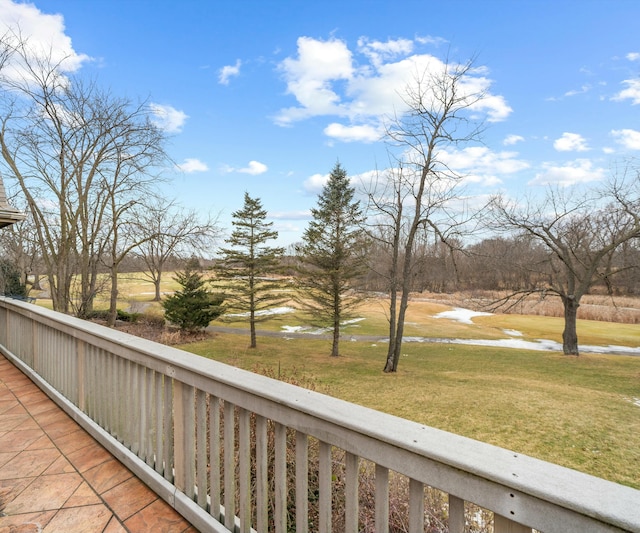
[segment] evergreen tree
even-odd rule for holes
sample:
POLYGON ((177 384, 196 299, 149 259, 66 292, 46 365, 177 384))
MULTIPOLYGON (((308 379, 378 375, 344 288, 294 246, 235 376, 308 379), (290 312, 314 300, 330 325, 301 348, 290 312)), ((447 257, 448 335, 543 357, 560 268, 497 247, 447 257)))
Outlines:
POLYGON ((329 180, 319 197, 317 207, 311 210, 313 218, 303 236, 303 243, 295 247, 300 260, 298 267, 298 281, 301 295, 300 304, 310 312, 320 326, 330 325, 333 330, 332 356, 339 356, 339 348, 340 322, 353 317, 353 312, 362 300, 353 293, 353 282, 364 272, 364 233, 361 227, 363 216, 359 201, 354 201, 355 189, 349 183, 346 171, 337 163, 331 172, 329 180))
POLYGON ((170 322, 178 326, 181 330, 193 332, 203 329, 208 326, 210 322, 222 314, 223 310, 222 304, 224 300, 223 296, 215 295, 205 288, 206 282, 199 273, 199 264, 196 258, 192 258, 187 262, 184 271, 176 273, 174 278, 182 288, 164 300, 162 304, 165 310, 165 318, 170 322))
POLYGON ((272 277, 280 269, 284 248, 265 246, 267 242, 277 238, 278 232, 272 229, 272 222, 265 222, 267 213, 263 208, 260 200, 252 198, 245 191, 243 208, 232 213, 234 230, 229 238, 224 241, 233 247, 221 249, 222 257, 215 266, 217 277, 227 280, 224 286, 229 309, 247 315, 250 328, 250 348, 257 347, 256 333, 256 323, 267 319, 271 316, 263 311, 283 303, 287 300, 274 293, 282 287, 282 282, 272 277))
POLYGON ((0 260, 0 293, 14 298, 23 299, 27 298, 27 289, 25 284, 21 280, 21 275, 19 269, 12 262, 2 259, 4 260, 0 260))

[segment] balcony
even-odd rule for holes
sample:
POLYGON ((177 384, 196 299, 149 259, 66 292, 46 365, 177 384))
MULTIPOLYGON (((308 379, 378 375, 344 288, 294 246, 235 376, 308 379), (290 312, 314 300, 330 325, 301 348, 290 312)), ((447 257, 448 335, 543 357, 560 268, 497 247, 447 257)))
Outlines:
MULTIPOLYGON (((397 479, 405 480, 408 531, 423 532, 429 519, 427 495, 436 489, 445 493, 446 521, 438 530, 464 533, 470 504, 492 513, 493 533, 540 531, 546 533, 626 531, 640 532, 640 491, 492 446, 335 399, 22 302, 1 299, 0 304, 0 351, 125 468, 151 491, 144 497, 157 499, 158 508, 177 512, 185 521, 176 527, 207 532, 247 532, 361 531, 362 471, 371 473, 374 531, 389 532, 390 494, 397 479), (335 522, 337 504, 341 509, 341 523, 335 522)), ((0 363, 2 381, 25 381, 0 363)))

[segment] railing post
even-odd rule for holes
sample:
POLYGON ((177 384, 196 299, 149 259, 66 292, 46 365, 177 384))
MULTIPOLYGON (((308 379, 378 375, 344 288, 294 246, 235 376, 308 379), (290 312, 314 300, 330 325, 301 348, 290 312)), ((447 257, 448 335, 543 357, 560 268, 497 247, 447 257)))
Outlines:
POLYGON ((175 476, 174 483, 177 488, 192 498, 194 494, 194 473, 195 467, 194 440, 194 388, 175 379, 173 396, 174 404, 174 460, 175 476))
POLYGON ((78 408, 85 413, 86 404, 85 406, 85 354, 86 346, 84 341, 77 339, 76 343, 77 349, 77 379, 78 401, 78 408))
POLYGON ((448 499, 449 501, 449 512, 448 523, 449 533, 464 533, 465 525, 464 502, 465 501, 452 495, 449 495, 448 499))
POLYGON ((526 526, 517 523, 507 518, 497 514, 494 514, 494 533, 531 533, 532 529, 526 526))

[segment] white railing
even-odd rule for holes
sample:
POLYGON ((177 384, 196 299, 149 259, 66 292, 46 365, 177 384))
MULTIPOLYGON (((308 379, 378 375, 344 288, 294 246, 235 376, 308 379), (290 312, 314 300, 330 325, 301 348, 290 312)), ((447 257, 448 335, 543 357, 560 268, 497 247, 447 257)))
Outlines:
POLYGON ((466 438, 401 419, 22 302, 0 299, 0 349, 102 444, 201 531, 275 532, 338 531, 363 531, 363 478, 368 481, 375 532, 387 532, 398 480, 404 480, 408 532, 445 531, 456 533, 468 531, 470 504, 493 513, 493 533, 542 531, 551 532, 640 531, 640 491, 466 438), (434 525, 431 508, 434 488, 445 493, 440 526, 434 525))

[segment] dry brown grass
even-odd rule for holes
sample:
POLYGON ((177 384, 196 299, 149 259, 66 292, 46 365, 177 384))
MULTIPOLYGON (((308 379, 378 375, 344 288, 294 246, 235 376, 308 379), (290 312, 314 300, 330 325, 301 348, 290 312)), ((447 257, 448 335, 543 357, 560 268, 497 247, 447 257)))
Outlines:
MULTIPOLYGON (((640 297, 595 295, 585 295, 582 299, 578 314, 578 319, 631 324, 640 324, 640 297)), ((414 299, 425 300, 456 307, 461 307, 481 311, 486 311, 491 308, 493 303, 506 296, 505 292, 479 291, 467 291, 448 294, 424 293, 414 295, 414 299)), ((553 317, 563 317, 564 313, 562 304, 559 298, 548 295, 543 299, 538 295, 530 295, 510 309, 504 308, 498 311, 507 314, 535 315, 553 317)))

